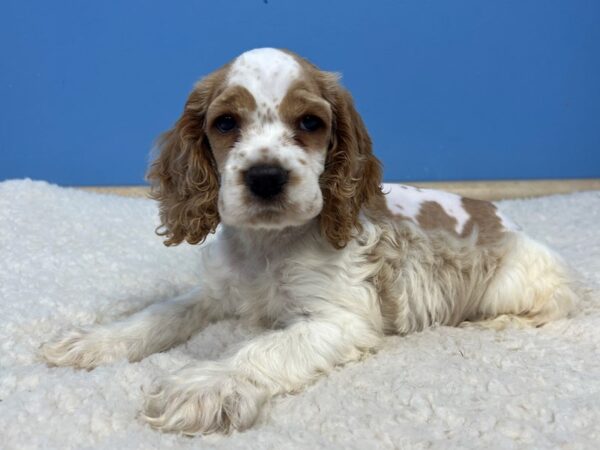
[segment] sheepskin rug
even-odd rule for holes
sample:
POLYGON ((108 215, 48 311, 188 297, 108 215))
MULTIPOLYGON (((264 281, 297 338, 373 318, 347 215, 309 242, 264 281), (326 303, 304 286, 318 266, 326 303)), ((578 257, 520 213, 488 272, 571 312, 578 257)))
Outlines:
POLYGON ((276 398, 267 417, 254 429, 228 436, 186 437, 155 432, 138 419, 144 387, 152 386, 153 380, 198 359, 215 359, 257 332, 232 320, 212 325, 183 345, 133 364, 123 361, 88 372, 64 368, 47 368, 36 354, 39 345, 71 327, 111 321, 194 286, 199 248, 187 245, 167 249, 153 232, 157 222, 157 206, 152 200, 95 194, 29 180, 0 182, 0 449, 114 449, 215 448, 231 449, 346 448, 366 449, 419 448, 600 448, 600 192, 500 202, 500 208, 536 238, 556 248, 586 280, 591 292, 574 317, 536 329, 494 331, 438 327, 405 337, 387 337, 383 350, 363 361, 340 368, 297 395, 276 398))

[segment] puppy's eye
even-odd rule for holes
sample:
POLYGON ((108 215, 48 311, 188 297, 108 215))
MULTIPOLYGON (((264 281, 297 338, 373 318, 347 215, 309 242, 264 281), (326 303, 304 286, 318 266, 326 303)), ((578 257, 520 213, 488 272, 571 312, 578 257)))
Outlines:
POLYGON ((300 119, 299 128, 304 131, 313 132, 319 129, 323 126, 323 122, 319 117, 312 115, 306 115, 300 119))
POLYGON ((220 133, 227 133, 237 128, 237 121, 233 116, 229 115, 222 115, 215 120, 214 125, 220 133))

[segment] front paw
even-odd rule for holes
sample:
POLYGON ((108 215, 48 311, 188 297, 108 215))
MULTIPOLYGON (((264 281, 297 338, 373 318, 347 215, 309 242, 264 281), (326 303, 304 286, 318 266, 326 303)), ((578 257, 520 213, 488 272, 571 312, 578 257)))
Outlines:
POLYGON ((99 365, 111 362, 115 359, 115 347, 111 346, 109 342, 97 332, 93 330, 84 330, 78 329, 69 332, 58 340, 46 343, 40 347, 39 352, 41 358, 45 360, 48 365, 53 366, 70 366, 81 369, 91 370, 99 365))
POLYGON ((159 389, 152 394, 148 395, 144 407, 143 419, 154 428, 164 432, 178 432, 188 435, 218 433, 228 433, 234 430, 241 431, 252 426, 269 397, 266 388, 258 385, 241 374, 220 368, 216 369, 206 367, 183 369, 163 383, 159 389))

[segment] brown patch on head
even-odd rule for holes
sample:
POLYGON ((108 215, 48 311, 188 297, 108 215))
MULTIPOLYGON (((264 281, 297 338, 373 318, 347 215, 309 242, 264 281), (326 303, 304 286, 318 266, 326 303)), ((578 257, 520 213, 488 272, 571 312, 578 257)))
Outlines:
POLYGON ((420 226, 425 229, 442 229, 456 234, 455 228, 456 230, 457 219, 447 214, 443 207, 438 203, 434 201, 427 201, 422 204, 416 219, 420 226))
MULTIPOLYGON (((326 143, 328 150, 325 163, 325 170, 321 176, 320 181, 324 204, 320 216, 321 232, 335 248, 343 248, 361 227, 358 217, 362 208, 383 208, 385 201, 381 188, 381 165, 372 152, 371 141, 365 126, 355 107, 351 96, 338 82, 339 75, 322 71, 308 61, 286 50, 299 63, 303 71, 303 77, 288 92, 289 102, 282 102, 280 113, 289 120, 298 120, 304 109, 313 112, 327 124, 329 137, 326 143), (326 116, 329 108, 331 116, 328 120, 326 116)), ((323 145, 324 135, 304 138, 306 147, 323 145)))
POLYGON ((504 230, 501 220, 498 216, 496 206, 490 202, 466 198, 462 198, 462 207, 469 213, 470 217, 465 226, 461 236, 465 237, 470 235, 476 227, 478 234, 478 244, 486 244, 496 242, 500 239, 503 234, 504 230))
POLYGON ((229 150, 235 143, 239 137, 241 127, 249 120, 249 116, 257 107, 256 102, 252 94, 244 87, 237 85, 225 89, 210 105, 207 111, 206 118, 206 132, 218 167, 222 166, 229 150), (216 129, 215 124, 217 119, 225 115, 231 116, 237 121, 237 128, 227 133, 222 133, 216 129))
POLYGON ((291 86, 279 107, 279 114, 282 119, 294 133, 294 137, 300 146, 309 151, 326 151, 331 138, 332 114, 331 107, 321 96, 319 91, 314 82, 309 82, 303 79, 295 82, 291 86), (321 127, 314 131, 309 131, 303 130, 300 126, 301 120, 307 116, 316 116, 321 122, 321 127))
POLYGON ((223 91, 229 65, 226 65, 203 79, 197 84, 187 100, 183 113, 172 129, 161 136, 157 144, 158 156, 152 164, 147 176, 152 186, 151 195, 160 202, 160 211, 161 225, 156 233, 167 237, 165 245, 176 245, 185 240, 192 244, 202 242, 210 232, 214 232, 219 222, 218 201, 219 177, 215 161, 206 133, 206 117, 209 106, 223 91))
POLYGON ((236 85, 228 87, 218 95, 210 105, 207 113, 207 117, 209 124, 217 117, 224 114, 237 114, 245 116, 255 110, 257 105, 253 95, 243 86, 236 85))

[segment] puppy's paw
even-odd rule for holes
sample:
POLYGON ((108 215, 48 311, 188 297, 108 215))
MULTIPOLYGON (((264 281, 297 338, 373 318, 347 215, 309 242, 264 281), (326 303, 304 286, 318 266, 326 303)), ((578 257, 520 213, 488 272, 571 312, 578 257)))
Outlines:
POLYGON ((93 329, 87 330, 77 329, 69 332, 57 340, 43 344, 39 350, 39 355, 49 366, 70 366, 81 369, 91 370, 99 365, 111 362, 118 358, 117 346, 111 345, 110 341, 98 331, 93 329))
POLYGON ((234 430, 240 431, 252 427, 269 398, 267 389, 254 383, 245 376, 228 370, 209 368, 189 368, 182 370, 164 382, 158 390, 147 396, 142 417, 154 428, 164 432, 177 432, 189 435, 217 433, 228 433, 234 430))
POLYGON ((502 314, 495 317, 473 321, 465 321, 459 324, 459 327, 463 328, 480 329, 480 330, 487 329, 498 331, 502 331, 506 329, 522 329, 541 326, 544 322, 536 317, 532 318, 528 317, 508 314, 502 314))

